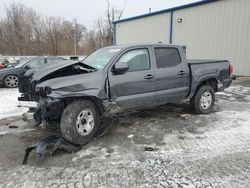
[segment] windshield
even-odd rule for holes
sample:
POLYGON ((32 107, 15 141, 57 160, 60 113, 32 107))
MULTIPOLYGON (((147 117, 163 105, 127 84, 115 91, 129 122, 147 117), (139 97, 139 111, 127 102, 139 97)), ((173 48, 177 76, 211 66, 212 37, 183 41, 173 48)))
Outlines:
POLYGON ((103 48, 101 49, 100 49, 91 54, 82 61, 83 63, 92 67, 96 69, 103 69, 108 63, 111 59, 116 54, 121 50, 117 48, 103 48))
POLYGON ((33 58, 26 58, 28 59, 24 59, 19 62, 15 67, 15 68, 19 68, 23 66, 25 64, 30 60, 33 58))

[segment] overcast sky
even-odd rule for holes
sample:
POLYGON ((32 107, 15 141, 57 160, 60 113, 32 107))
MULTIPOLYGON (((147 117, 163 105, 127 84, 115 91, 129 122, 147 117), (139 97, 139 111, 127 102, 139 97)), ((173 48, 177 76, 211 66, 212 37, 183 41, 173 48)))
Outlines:
MULTIPOLYGON (((89 28, 94 27, 94 21, 98 18, 104 15, 107 5, 106 0, 0 0, 0 17, 5 17, 5 6, 8 6, 13 3, 21 3, 36 10, 39 13, 45 15, 62 17, 68 20, 72 20, 76 17, 77 21, 89 28)), ((193 2, 199 1, 201 0, 110 0, 111 5, 118 9, 122 9, 125 3, 125 8, 124 13, 122 18, 128 18, 126 17, 136 16, 141 14, 148 13, 149 8, 151 8, 152 12, 168 8, 193 2)))

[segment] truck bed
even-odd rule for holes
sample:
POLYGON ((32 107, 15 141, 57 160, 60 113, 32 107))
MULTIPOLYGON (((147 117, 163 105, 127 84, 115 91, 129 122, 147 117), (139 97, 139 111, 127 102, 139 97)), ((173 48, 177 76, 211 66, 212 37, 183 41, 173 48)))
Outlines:
POLYGON ((188 64, 200 64, 215 63, 228 62, 227 60, 217 60, 203 59, 187 59, 188 64))
POLYGON ((218 60, 198 59, 189 59, 187 60, 190 73, 190 88, 189 97, 192 97, 194 94, 196 89, 201 82, 207 79, 211 78, 215 78, 217 81, 217 83, 221 83, 222 87, 218 88, 218 90, 226 88, 230 83, 230 75, 229 68, 230 64, 229 61, 225 60, 218 60))

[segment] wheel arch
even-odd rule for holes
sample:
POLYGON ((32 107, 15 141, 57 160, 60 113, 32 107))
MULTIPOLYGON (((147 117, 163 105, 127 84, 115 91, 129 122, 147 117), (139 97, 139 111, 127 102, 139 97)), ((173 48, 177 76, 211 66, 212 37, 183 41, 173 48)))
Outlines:
POLYGON ((19 80, 19 76, 18 75, 14 73, 15 74, 11 73, 6 75, 3 77, 3 81, 4 80, 9 76, 13 76, 12 75, 17 77, 19 80))
POLYGON ((100 116, 104 115, 104 111, 105 111, 101 101, 102 100, 95 96, 77 96, 73 97, 68 97, 61 100, 64 102, 65 106, 66 106, 74 101, 79 100, 88 100, 92 102, 97 108, 100 115, 100 116))
POLYGON ((214 90, 214 92, 217 92, 218 90, 218 81, 216 77, 212 77, 208 78, 205 78, 200 80, 197 85, 190 94, 189 97, 190 98, 191 98, 195 95, 199 88, 205 85, 210 85, 214 90))

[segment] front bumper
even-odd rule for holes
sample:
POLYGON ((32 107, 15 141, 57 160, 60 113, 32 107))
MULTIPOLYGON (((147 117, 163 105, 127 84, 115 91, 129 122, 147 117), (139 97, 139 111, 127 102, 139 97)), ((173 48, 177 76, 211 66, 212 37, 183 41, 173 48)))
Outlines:
POLYGON ((18 101, 17 107, 21 107, 32 108, 37 108, 38 107, 38 103, 33 101, 18 101))

